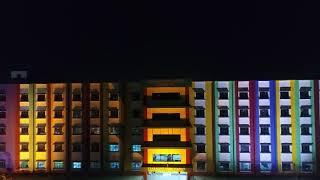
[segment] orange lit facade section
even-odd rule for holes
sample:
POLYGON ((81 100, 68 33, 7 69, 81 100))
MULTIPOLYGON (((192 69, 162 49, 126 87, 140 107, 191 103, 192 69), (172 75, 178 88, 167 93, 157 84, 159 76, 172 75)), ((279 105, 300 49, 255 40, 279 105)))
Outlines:
POLYGON ((144 137, 144 159, 143 166, 147 173, 165 173, 169 172, 174 173, 186 173, 191 166, 190 158, 191 154, 190 130, 189 115, 188 86, 189 85, 159 83, 155 81, 153 82, 149 82, 147 87, 145 87, 145 104, 144 137))

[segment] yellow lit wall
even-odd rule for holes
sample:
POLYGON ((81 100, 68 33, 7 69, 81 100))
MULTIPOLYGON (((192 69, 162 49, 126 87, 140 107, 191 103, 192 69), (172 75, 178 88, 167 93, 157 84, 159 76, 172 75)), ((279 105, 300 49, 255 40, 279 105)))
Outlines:
POLYGON ((186 128, 149 128, 148 130, 147 128, 148 134, 148 141, 153 141, 153 135, 180 135, 180 140, 182 141, 186 141, 186 128))
POLYGON ((148 149, 148 164, 186 164, 186 149, 148 149), (180 154, 181 156, 181 162, 154 162, 153 159, 153 155, 156 154, 180 154))
POLYGON ((186 108, 147 108, 147 119, 152 119, 152 114, 155 113, 180 113, 180 118, 182 119, 186 119, 186 108))
POLYGON ((186 94, 186 90, 185 87, 148 87, 147 90, 147 96, 152 96, 153 93, 180 93, 180 95, 184 95, 186 94))

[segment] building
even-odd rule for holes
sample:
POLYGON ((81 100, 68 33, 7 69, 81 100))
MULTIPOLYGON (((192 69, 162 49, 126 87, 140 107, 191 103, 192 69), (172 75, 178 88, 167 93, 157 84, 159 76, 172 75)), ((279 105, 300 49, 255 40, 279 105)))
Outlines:
POLYGON ((147 177, 155 177, 167 174, 184 177, 196 175, 205 175, 210 176, 223 174, 236 175, 316 175, 319 171, 320 154, 319 109, 319 80, 221 81, 194 81, 186 79, 173 79, 171 80, 151 80, 124 82, 104 82, 16 83, 0 85, 0 172, 37 173, 102 174, 143 175, 147 177))

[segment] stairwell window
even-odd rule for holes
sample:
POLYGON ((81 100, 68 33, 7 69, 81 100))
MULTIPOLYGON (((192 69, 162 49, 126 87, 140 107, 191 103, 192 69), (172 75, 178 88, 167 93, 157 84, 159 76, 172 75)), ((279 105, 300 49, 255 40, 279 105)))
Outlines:
POLYGON ((202 107, 200 107, 196 109, 196 112, 195 117, 200 118, 204 118, 205 116, 205 109, 202 107))
POLYGON ((227 100, 228 98, 228 91, 220 91, 219 94, 219 99, 223 100, 227 100))
POLYGON ((302 124, 301 127, 301 135, 311 135, 311 125, 309 124, 302 124))
POLYGON ((239 94, 239 99, 248 99, 249 98, 248 95, 248 91, 240 91, 239 94))
POLYGON ((197 161, 197 170, 200 171, 204 171, 206 167, 206 162, 204 161, 197 161))
POLYGON ((205 135, 205 127, 203 126, 197 126, 196 129, 196 135, 205 135))
POLYGON ((0 124, 0 135, 6 135, 6 125, 4 124, 0 124))
POLYGON ((267 172, 271 171, 272 167, 272 166, 271 162, 261 162, 260 165, 260 170, 263 172, 267 172))
POLYGON ((240 135, 249 135, 249 126, 247 125, 241 125, 240 128, 240 135))
POLYGON ((250 145, 247 143, 241 143, 240 146, 240 152, 243 153, 249 153, 250 151, 250 145))
POLYGON ((280 99, 290 99, 289 92, 288 90, 280 90, 280 99))
POLYGON ((240 171, 243 172, 250 172, 251 170, 251 163, 249 162, 241 162, 239 163, 240 167, 240 171))
POLYGON ((222 106, 220 107, 219 108, 219 117, 229 117, 228 112, 228 107, 226 106, 222 106))
POLYGON ((270 135, 270 126, 268 125, 261 125, 260 128, 260 135, 270 135))
POLYGON ((4 142, 0 142, 0 152, 6 152, 6 143, 4 142))
POLYGON ((289 124, 285 124, 281 125, 281 135, 291 135, 291 125, 289 124))
POLYGON ((282 143, 281 148, 282 151, 280 152, 285 153, 291 153, 291 146, 293 146, 289 143, 282 143))
POLYGON ((260 146, 261 150, 261 153, 270 153, 270 144, 264 143, 263 142, 260 146))
POLYGON ((196 147, 197 153, 205 153, 205 146, 207 145, 203 144, 197 144, 196 147))
POLYGON ((230 162, 219 162, 219 166, 218 167, 220 171, 230 171, 230 162))
POLYGON ((38 143, 37 146, 37 151, 40 152, 45 152, 46 150, 46 143, 42 142, 40 143, 38 143))
POLYGON ((300 99, 309 99, 312 97, 310 95, 311 87, 301 87, 300 90, 300 99))
POLYGON ((119 99, 119 93, 117 92, 109 92, 109 100, 112 101, 118 101, 119 99))
POLYGON ((6 110, 4 106, 0 106, 0 118, 2 119, 6 118, 6 110))
POLYGON ((291 171, 292 169, 292 163, 290 162, 282 162, 281 166, 282 164, 282 171, 291 171))
POLYGON ((302 151, 300 152, 305 153, 313 153, 311 152, 312 144, 308 143, 302 143, 301 145, 302 149, 301 147, 302 151))
POLYGON ((28 102, 28 94, 27 93, 24 93, 20 94, 20 102, 28 102))
POLYGON ((6 168, 6 161, 4 160, 0 160, 0 169, 2 169, 6 168))
POLYGON ((248 117, 249 116, 248 109, 249 108, 240 108, 239 111, 239 117, 248 117))
POLYGON ((109 110, 109 118, 118 118, 119 117, 119 113, 117 108, 112 108, 110 109, 109 110))
POLYGON ((227 143, 222 143, 218 144, 220 145, 220 153, 229 153, 229 144, 227 143))
POLYGON ((283 117, 291 117, 290 112, 290 106, 282 106, 280 107, 281 109, 280 116, 283 117))
POLYGON ((311 106, 301 106, 300 109, 300 117, 311 117, 311 106))
POLYGON ((54 144, 54 152, 63 152, 63 143, 62 142, 58 142, 54 144))
POLYGON ((301 170, 304 172, 312 172, 313 168, 313 163, 311 162, 302 162, 302 165, 301 170))
POLYGON ((219 125, 219 135, 229 135, 229 126, 227 125, 219 125))

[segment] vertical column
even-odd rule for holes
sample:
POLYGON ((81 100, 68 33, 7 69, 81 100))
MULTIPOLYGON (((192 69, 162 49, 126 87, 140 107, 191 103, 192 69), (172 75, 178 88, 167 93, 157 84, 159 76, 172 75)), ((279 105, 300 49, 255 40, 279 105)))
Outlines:
POLYGON ((291 92, 292 92, 290 97, 291 99, 291 113, 292 133, 292 155, 293 165, 293 169, 295 172, 296 173, 300 172, 300 138, 299 134, 300 130, 299 115, 299 82, 295 80, 291 80, 290 83, 291 88, 291 92))
POLYGON ((47 128, 47 157, 46 164, 47 172, 49 171, 50 173, 51 169, 51 154, 52 156, 51 149, 52 145, 51 144, 51 128, 52 130, 51 121, 51 105, 52 107, 51 100, 51 88, 50 84, 47 84, 47 118, 46 116, 47 122, 46 124, 47 128))
POLYGON ((234 81, 230 81, 229 84, 229 100, 230 106, 229 104, 230 114, 230 141, 232 153, 232 157, 231 164, 233 173, 237 172, 237 156, 236 158, 237 151, 237 147, 235 146, 236 134, 234 131, 235 131, 235 120, 234 118, 235 106, 234 91, 235 93, 234 86, 234 81))
POLYGON ((101 85, 101 97, 102 101, 101 103, 102 109, 101 107, 102 113, 102 119, 101 117, 102 123, 102 129, 103 127, 102 136, 102 158, 101 165, 103 171, 107 170, 108 163, 107 165, 106 161, 108 156, 108 151, 107 147, 108 143, 108 106, 108 96, 107 85, 104 81, 101 85))
POLYGON ((90 96, 89 98, 90 92, 90 87, 89 83, 83 83, 82 91, 82 95, 83 99, 82 100, 83 117, 83 122, 82 126, 83 130, 83 155, 82 153, 83 158, 83 162, 84 166, 83 166, 85 171, 88 172, 89 168, 90 150, 90 103, 89 105, 90 96))
POLYGON ((280 133, 281 128, 280 121, 280 88, 278 79, 275 83, 276 95, 276 120, 277 138, 277 162, 278 172, 280 173, 282 172, 281 165, 281 143, 280 139, 281 135, 280 133))
MULTIPOLYGON (((252 99, 255 103, 251 106, 253 111, 255 112, 254 116, 252 116, 252 122, 253 120, 255 124, 251 126, 254 128, 255 137, 253 140, 255 144, 254 149, 255 147, 255 151, 253 155, 254 157, 254 161, 253 159, 255 170, 254 168, 254 173, 256 173, 256 174, 260 172, 260 135, 259 131, 260 127, 259 116, 259 81, 253 81, 252 84, 252 86, 254 86, 255 91, 254 91, 252 99)), ((270 88, 270 83, 269 85, 269 90, 270 88)))
POLYGON ((29 169, 33 172, 36 169, 34 168, 35 162, 35 152, 36 154, 35 147, 36 147, 35 138, 36 132, 34 118, 35 120, 35 99, 34 101, 35 94, 34 89, 35 91, 35 84, 30 84, 29 89, 29 95, 28 93, 29 99, 29 113, 30 111, 29 118, 30 127, 29 125, 30 134, 29 132, 30 136, 29 147, 30 147, 29 151, 31 155, 29 163, 30 167, 29 169))
POLYGON ((218 108, 216 108, 218 105, 218 97, 219 99, 218 92, 218 82, 216 81, 214 81, 213 94, 214 94, 213 98, 214 104, 213 108, 214 116, 214 120, 213 118, 214 124, 214 129, 215 131, 214 135, 215 139, 214 145, 215 157, 215 172, 218 173, 218 166, 217 168, 219 161, 219 143, 218 145, 219 139, 219 133, 218 121, 219 123, 218 114, 218 108))
POLYGON ((71 147, 70 142, 71 144, 72 125, 71 121, 72 105, 71 103, 72 99, 72 88, 70 83, 67 83, 66 86, 66 91, 65 89, 66 95, 66 132, 66 150, 65 148, 66 154, 66 158, 65 165, 67 173, 69 174, 71 170, 71 147))
POLYGON ((316 151, 320 149, 319 134, 319 110, 319 84, 317 80, 310 80, 311 86, 311 104, 312 108, 311 111, 312 115, 311 113, 312 120, 311 118, 312 128, 312 140, 313 144, 312 147, 313 171, 314 176, 315 174, 316 176, 319 171, 318 168, 319 168, 318 164, 320 161, 319 153, 316 151))
POLYGON ((271 170, 273 174, 277 172, 279 165, 278 167, 277 160, 277 156, 279 153, 277 146, 277 138, 279 135, 277 136, 277 131, 280 132, 280 129, 277 128, 277 121, 276 106, 278 106, 278 104, 276 101, 277 98, 276 93, 276 81, 269 81, 270 93, 270 124, 271 142, 271 156, 272 166, 272 170, 271 170))
POLYGON ((212 102, 212 83, 211 81, 207 81, 206 83, 205 81, 206 97, 205 96, 206 104, 206 144, 207 152, 206 150, 207 156, 207 171, 210 176, 210 174, 212 175, 215 171, 213 163, 214 159, 213 144, 213 140, 215 140, 213 134, 214 129, 213 122, 212 107, 213 109, 212 102))
MULTIPOLYGON (((240 146, 239 141, 239 112, 238 114, 239 106, 239 94, 238 96, 239 90, 239 85, 238 81, 235 81, 234 84, 234 90, 235 94, 234 98, 235 104, 234 103, 235 115, 235 142, 237 148, 235 150, 235 155, 237 160, 241 159, 240 158, 240 154, 239 147, 240 146)), ((237 166, 235 173, 236 172, 240 172, 240 166, 239 162, 240 161, 236 162, 237 166)), ((230 106, 230 113, 233 110, 233 106, 230 106)), ((233 136, 233 132, 231 135, 233 136)), ((233 140, 230 141, 233 142, 233 140)), ((231 147, 234 148, 234 147, 235 146, 231 147)), ((230 117, 232 117, 231 115, 230 117)), ((231 97, 231 94, 230 95, 231 97)), ((231 126, 231 123, 230 124, 231 126)))
POLYGON ((255 172, 255 153, 256 149, 255 144, 256 134, 255 134, 256 110, 256 90, 256 86, 254 81, 249 81, 249 100, 250 108, 249 106, 250 113, 249 117, 250 131, 250 155, 251 163, 252 169, 251 167, 251 172, 255 172))

